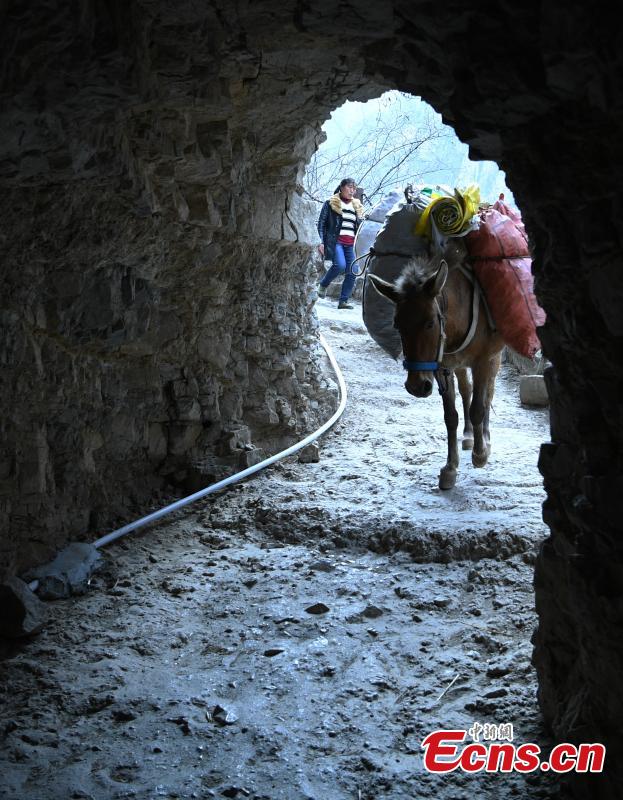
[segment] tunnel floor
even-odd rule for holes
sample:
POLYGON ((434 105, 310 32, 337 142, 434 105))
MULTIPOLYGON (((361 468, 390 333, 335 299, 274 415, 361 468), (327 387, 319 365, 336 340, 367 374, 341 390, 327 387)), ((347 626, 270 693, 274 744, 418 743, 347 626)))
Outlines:
POLYGON ((499 379, 492 417, 492 457, 485 469, 474 470, 465 452, 455 489, 442 494, 437 488, 438 471, 445 459, 445 432, 439 396, 417 401, 405 394, 402 371, 366 336, 359 309, 338 312, 331 300, 318 302, 320 324, 345 374, 351 400, 339 424, 322 439, 319 463, 299 463, 296 456, 221 494, 212 496, 154 527, 111 545, 87 595, 50 604, 51 623, 39 637, 3 655, 0 674, 3 695, 0 797, 40 800, 75 798, 251 798, 255 800, 413 800, 417 798, 553 798, 556 784, 549 774, 430 774, 423 769, 420 742, 437 729, 467 729, 475 723, 512 723, 515 743, 550 744, 539 720, 529 638, 536 624, 532 587, 533 554, 547 531, 541 520, 542 483, 536 467, 539 443, 548 439, 548 412, 520 407, 517 376, 505 366, 499 379))

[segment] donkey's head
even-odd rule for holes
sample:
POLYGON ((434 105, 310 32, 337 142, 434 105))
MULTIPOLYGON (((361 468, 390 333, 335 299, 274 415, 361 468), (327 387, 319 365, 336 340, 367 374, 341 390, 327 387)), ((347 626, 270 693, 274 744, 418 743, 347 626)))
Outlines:
POLYGON ((394 284, 369 273, 368 278, 376 289, 396 305, 394 325, 400 333, 404 357, 403 365, 408 372, 405 388, 415 397, 427 397, 432 393, 434 375, 443 356, 444 335, 444 322, 440 307, 439 299, 448 276, 448 265, 443 259, 438 266, 426 259, 415 259, 409 262, 394 284))

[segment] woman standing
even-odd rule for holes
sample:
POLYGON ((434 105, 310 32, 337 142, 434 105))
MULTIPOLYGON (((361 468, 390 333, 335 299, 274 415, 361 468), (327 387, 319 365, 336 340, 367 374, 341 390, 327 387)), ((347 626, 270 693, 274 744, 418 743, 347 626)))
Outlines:
POLYGON ((326 261, 332 261, 331 266, 318 285, 318 297, 325 297, 327 288, 332 281, 340 275, 344 276, 338 305, 338 309, 350 309, 354 307, 348 303, 356 278, 351 269, 354 258, 354 241, 357 230, 363 218, 363 207, 360 201, 354 197, 356 190, 356 182, 351 178, 344 178, 332 197, 323 203, 318 222, 318 231, 322 242, 317 248, 326 261))

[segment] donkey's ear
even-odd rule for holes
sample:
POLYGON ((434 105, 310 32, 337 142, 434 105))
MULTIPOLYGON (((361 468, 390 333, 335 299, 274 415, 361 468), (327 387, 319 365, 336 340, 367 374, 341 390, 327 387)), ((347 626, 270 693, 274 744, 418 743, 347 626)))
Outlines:
POLYGON ((442 259, 439 267, 437 271, 427 282, 424 289, 432 296, 434 297, 440 294, 445 285, 448 275, 448 266, 446 261, 442 259))
POLYGON ((393 283, 388 282, 378 276, 368 273, 368 279, 377 291, 394 303, 398 303, 402 296, 398 291, 393 283))

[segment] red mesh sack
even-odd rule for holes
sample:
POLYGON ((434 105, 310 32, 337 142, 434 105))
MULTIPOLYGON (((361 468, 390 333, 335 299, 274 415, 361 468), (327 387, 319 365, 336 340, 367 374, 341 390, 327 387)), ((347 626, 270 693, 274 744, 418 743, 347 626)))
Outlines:
POLYGON ((468 251, 475 274, 485 294, 494 322, 505 343, 524 356, 532 359, 541 346, 535 328, 545 323, 545 312, 538 304, 533 291, 533 280, 528 243, 521 220, 517 212, 512 212, 516 220, 493 207, 481 213, 480 229, 469 233, 465 238, 468 251))
POLYGON ((527 246, 527 239, 525 231, 525 227, 522 220, 521 215, 518 210, 514 209, 505 202, 503 193, 499 198, 491 207, 512 220, 523 236, 526 240, 526 248, 527 246))

